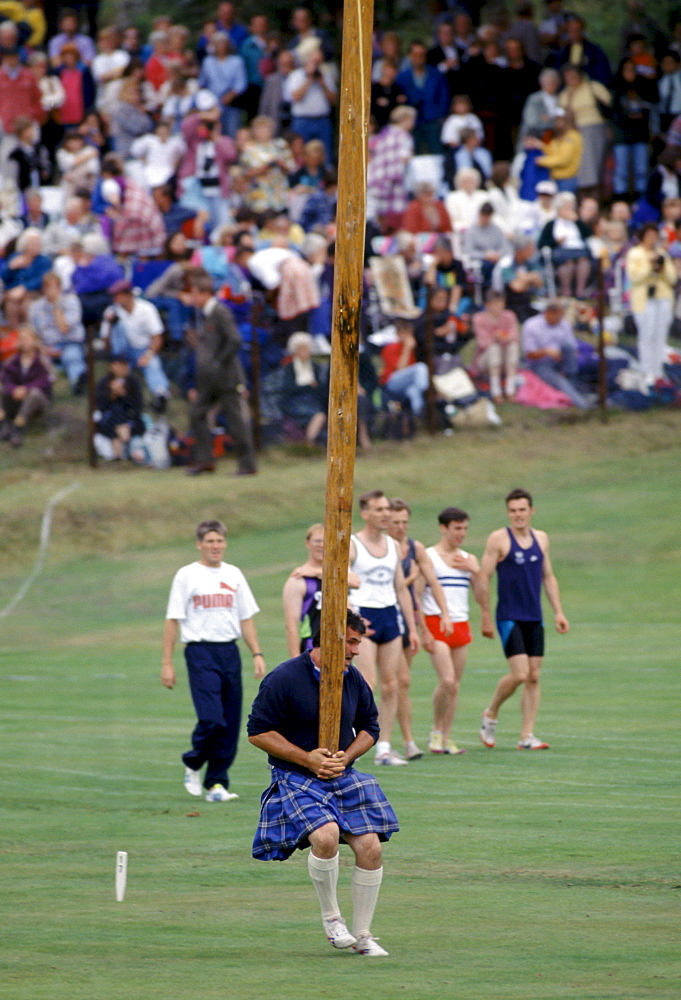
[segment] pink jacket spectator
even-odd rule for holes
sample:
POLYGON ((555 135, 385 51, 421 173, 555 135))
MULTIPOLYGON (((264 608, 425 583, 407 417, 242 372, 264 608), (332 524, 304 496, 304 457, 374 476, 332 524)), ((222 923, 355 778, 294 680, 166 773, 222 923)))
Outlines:
MULTIPOLYGON (((189 114, 182 123, 182 135, 188 147, 179 167, 178 176, 180 180, 188 177, 192 177, 196 174, 197 150, 201 140, 199 133, 201 121, 199 114, 189 114)), ((227 136, 220 136, 215 142, 216 161, 219 172, 220 189, 222 197, 227 197, 230 192, 229 166, 237 160, 237 151, 233 140, 227 136)))

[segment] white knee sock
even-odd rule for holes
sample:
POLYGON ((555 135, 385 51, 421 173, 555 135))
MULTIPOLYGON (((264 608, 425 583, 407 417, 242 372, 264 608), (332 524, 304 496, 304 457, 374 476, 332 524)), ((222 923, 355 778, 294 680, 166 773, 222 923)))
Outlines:
POLYGON ((329 919, 340 914, 336 892, 339 868, 339 852, 331 859, 318 858, 310 851, 308 858, 308 870, 316 890, 320 903, 322 919, 329 919))
POLYGON ((383 875, 383 867, 376 870, 366 870, 355 866, 353 870, 351 890, 353 905, 353 934, 357 937, 369 934, 383 875))

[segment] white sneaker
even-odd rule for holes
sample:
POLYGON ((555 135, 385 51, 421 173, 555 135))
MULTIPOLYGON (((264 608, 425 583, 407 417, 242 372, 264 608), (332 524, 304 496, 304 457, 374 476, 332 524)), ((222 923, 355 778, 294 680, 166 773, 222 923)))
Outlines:
POLYGON ((540 740, 532 734, 531 734, 519 742, 518 749, 523 750, 541 750, 550 748, 549 744, 540 740))
POLYGON ((346 949, 356 943, 356 938, 351 934, 342 918, 340 916, 329 919, 324 919, 323 924, 324 930, 327 938, 333 947, 337 949, 346 949))
POLYGON ((413 740, 405 744, 405 751, 404 756, 407 761, 417 760, 423 757, 423 753, 413 740))
POLYGON ((196 797, 201 796, 202 792, 202 788, 200 772, 186 767, 185 769, 184 786, 189 794, 196 797))
POLYGON ((497 720, 492 720, 487 717, 486 713, 483 712, 481 726, 479 732, 480 739, 485 746, 489 748, 494 748, 496 740, 496 732, 497 720))
POLYGON ((390 954, 379 945, 371 934, 358 937, 355 944, 351 948, 353 953, 369 957, 378 957, 387 956, 390 954))
POLYGON ((205 797, 207 802, 226 802, 238 799, 240 795, 228 791, 224 786, 215 784, 208 792, 205 797))
POLYGON ((376 754, 375 760, 375 764, 380 765, 389 765, 396 766, 407 765, 408 761, 402 757, 395 751, 391 749, 376 754))

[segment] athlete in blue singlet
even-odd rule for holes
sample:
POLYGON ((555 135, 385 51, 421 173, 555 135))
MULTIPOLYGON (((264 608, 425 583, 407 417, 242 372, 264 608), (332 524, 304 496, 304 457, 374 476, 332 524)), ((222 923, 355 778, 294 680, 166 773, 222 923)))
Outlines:
POLYGON ((488 538, 480 573, 480 592, 482 612, 482 635, 492 638, 494 634, 490 606, 490 580, 496 570, 497 576, 497 594, 496 623, 510 671, 500 680, 487 710, 483 713, 480 737, 485 746, 495 747, 497 716, 502 704, 522 685, 521 711, 522 719, 519 749, 547 749, 548 744, 538 739, 533 732, 540 699, 539 679, 544 652, 544 633, 541 602, 542 584, 554 612, 554 624, 559 633, 567 633, 569 624, 562 611, 558 584, 550 562, 548 536, 544 531, 532 530, 530 523, 534 512, 531 495, 525 490, 515 489, 505 498, 510 527, 494 531, 488 538))

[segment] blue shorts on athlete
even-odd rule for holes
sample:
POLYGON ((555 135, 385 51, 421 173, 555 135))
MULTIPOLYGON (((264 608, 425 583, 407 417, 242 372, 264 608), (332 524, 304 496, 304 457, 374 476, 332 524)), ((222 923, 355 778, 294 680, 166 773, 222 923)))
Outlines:
POLYGON ((400 623, 402 617, 395 605, 385 608, 373 608, 359 607, 359 613, 362 618, 369 621, 371 633, 365 636, 378 645, 387 644, 402 634, 403 630, 400 623))
POLYGON ((497 627, 505 656, 509 658, 516 655, 526 655, 530 657, 544 657, 544 629, 542 621, 525 621, 497 620, 497 627))
POLYGON ((344 834, 359 835, 376 832, 380 840, 387 841, 393 833, 399 830, 397 818, 375 777, 349 768, 337 778, 329 781, 272 766, 272 783, 262 796, 260 818, 252 849, 253 857, 260 860, 286 860, 295 850, 309 847, 309 834, 330 822, 336 823, 339 828, 341 840, 344 834))

